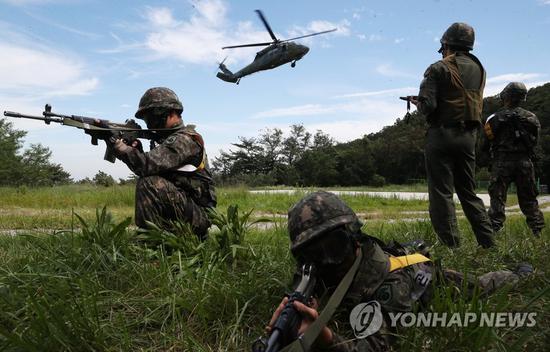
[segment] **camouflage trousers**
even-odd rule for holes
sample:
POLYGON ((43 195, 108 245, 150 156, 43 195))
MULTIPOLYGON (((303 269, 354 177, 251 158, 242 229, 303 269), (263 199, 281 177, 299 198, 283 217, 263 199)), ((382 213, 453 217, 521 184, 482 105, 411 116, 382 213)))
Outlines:
POLYGON ((430 217, 434 230, 442 242, 451 247, 460 246, 460 238, 452 193, 456 191, 466 217, 470 223, 478 243, 484 247, 491 247, 493 244, 491 224, 482 200, 476 195, 474 175, 475 171, 475 147, 477 136, 477 129, 468 129, 461 127, 452 128, 430 127, 426 133, 425 157, 429 196, 429 209, 430 217))
POLYGON ((502 228, 505 221, 505 207, 508 188, 510 183, 514 182, 517 189, 518 202, 521 210, 526 217, 526 221, 533 233, 540 233, 544 225, 544 217, 538 206, 538 202, 536 198, 538 194, 535 181, 534 168, 530 159, 526 157, 515 160, 496 160, 492 162, 491 179, 488 190, 491 200, 491 205, 489 211, 489 216, 491 220, 493 228, 498 231, 502 228))
POLYGON ((147 221, 151 222, 164 229, 169 230, 173 230, 171 222, 178 221, 190 224, 195 234, 201 239, 205 239, 209 228, 211 224, 206 212, 206 208, 199 206, 191 197, 181 190, 176 187, 173 183, 162 177, 158 176, 139 177, 136 187, 136 197, 135 220, 137 226, 143 228, 148 228, 147 221))

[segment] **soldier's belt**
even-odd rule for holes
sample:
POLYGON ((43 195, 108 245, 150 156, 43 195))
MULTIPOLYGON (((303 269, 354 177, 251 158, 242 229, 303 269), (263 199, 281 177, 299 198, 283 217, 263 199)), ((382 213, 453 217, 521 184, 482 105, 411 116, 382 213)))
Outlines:
POLYGON ((389 256, 390 264, 390 272, 406 267, 412 265, 424 262, 430 261, 430 259, 419 253, 409 255, 394 257, 396 256, 389 256))

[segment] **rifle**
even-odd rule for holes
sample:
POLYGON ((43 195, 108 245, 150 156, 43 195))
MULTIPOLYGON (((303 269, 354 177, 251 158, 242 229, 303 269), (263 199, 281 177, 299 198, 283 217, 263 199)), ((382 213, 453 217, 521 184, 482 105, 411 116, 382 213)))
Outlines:
POLYGON ((53 122, 81 129, 87 134, 91 136, 91 145, 98 145, 98 139, 104 140, 106 144, 106 149, 104 159, 110 162, 115 163, 116 157, 113 148, 113 142, 117 139, 123 139, 126 144, 130 145, 136 140, 140 138, 152 140, 158 137, 162 131, 172 131, 175 129, 144 129, 132 119, 126 120, 124 124, 116 123, 107 120, 75 115, 63 115, 52 112, 52 105, 46 104, 42 116, 38 116, 28 115, 10 111, 4 111, 4 116, 19 118, 24 118, 44 121, 48 125, 53 122))
POLYGON ((406 122, 404 123, 409 123, 410 119, 412 115, 410 114, 411 100, 418 100, 418 96, 406 96, 404 97, 399 97, 399 99, 407 101, 407 111, 403 119, 406 122))
POLYGON ((294 292, 289 297, 288 301, 273 326, 269 337, 266 341, 265 337, 260 337, 252 344, 252 352, 277 352, 296 339, 299 327, 302 320, 299 312, 297 312, 293 305, 294 300, 307 304, 311 297, 316 283, 315 268, 312 264, 303 264, 301 271, 301 280, 294 292))

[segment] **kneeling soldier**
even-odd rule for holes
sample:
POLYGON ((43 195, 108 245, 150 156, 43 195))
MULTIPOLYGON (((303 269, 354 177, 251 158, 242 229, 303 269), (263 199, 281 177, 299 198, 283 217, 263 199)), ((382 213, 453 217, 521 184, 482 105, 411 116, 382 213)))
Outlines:
POLYGON ((188 222, 198 237, 204 239, 211 224, 207 215, 207 209, 216 206, 215 191, 211 175, 207 167, 206 152, 202 136, 195 131, 192 125, 184 125, 181 115, 184 107, 176 94, 168 88, 157 87, 147 90, 141 99, 135 116, 145 121, 149 129, 158 129, 158 138, 149 152, 143 152, 139 140, 127 146, 120 138, 115 143, 115 150, 118 158, 124 162, 139 177, 136 187, 136 198, 135 221, 137 226, 147 228, 147 221, 166 229, 170 229, 174 221, 188 222))

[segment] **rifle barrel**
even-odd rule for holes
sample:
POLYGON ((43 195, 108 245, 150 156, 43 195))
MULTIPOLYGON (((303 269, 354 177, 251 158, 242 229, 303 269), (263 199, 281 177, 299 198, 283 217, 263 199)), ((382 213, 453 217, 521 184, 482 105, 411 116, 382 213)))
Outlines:
POLYGON ((49 117, 38 116, 22 114, 20 113, 9 111, 4 111, 4 116, 19 118, 25 118, 30 119, 39 120, 47 122, 54 122, 61 123, 62 119, 55 118, 49 117))

